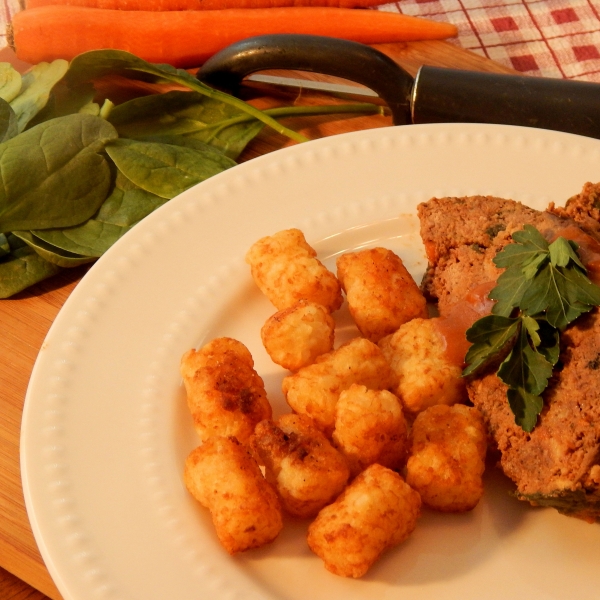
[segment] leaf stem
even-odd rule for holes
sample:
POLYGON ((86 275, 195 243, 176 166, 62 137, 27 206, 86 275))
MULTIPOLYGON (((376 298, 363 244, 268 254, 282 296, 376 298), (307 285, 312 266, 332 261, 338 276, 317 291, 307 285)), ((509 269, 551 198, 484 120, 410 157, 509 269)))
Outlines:
MULTIPOLYGON (((371 114, 382 113, 383 109, 375 104, 367 103, 320 106, 288 106, 265 109, 261 112, 273 118, 282 118, 298 116, 311 116, 333 114, 346 114, 350 113, 363 114, 371 114)), ((247 114, 243 114, 218 123, 206 125, 201 128, 204 132, 214 127, 216 130, 213 135, 215 136, 228 127, 255 119, 253 115, 247 114)))
POLYGON ((246 113, 250 116, 264 123, 279 133, 299 143, 310 141, 306 137, 282 125, 277 121, 266 113, 235 97, 205 85, 199 81, 196 83, 192 77, 184 77, 173 74, 171 76, 172 80, 195 91, 211 98, 233 106, 246 113))

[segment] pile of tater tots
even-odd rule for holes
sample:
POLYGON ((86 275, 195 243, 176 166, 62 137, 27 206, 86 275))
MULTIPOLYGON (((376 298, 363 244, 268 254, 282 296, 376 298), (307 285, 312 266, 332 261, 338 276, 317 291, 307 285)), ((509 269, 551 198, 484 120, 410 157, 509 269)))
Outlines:
POLYGON ((185 352, 180 366, 194 425, 202 443, 187 457, 183 478, 190 493, 209 510, 221 545, 231 554, 266 545, 279 535, 286 515, 308 521, 307 544, 331 572, 344 577, 362 577, 384 551, 403 542, 415 530, 422 506, 447 513, 474 509, 483 494, 482 478, 486 451, 486 431, 479 411, 467 405, 460 367, 450 364, 445 353, 445 341, 431 324, 424 296, 396 253, 379 247, 339 255, 335 275, 319 261, 300 229, 288 229, 256 241, 245 256, 255 282, 277 310, 261 328, 261 340, 272 361, 290 372, 283 380, 282 391, 291 411, 274 421, 262 379, 255 370, 252 355, 242 343, 232 338, 216 338, 198 350, 185 352), (344 297, 360 335, 336 348, 333 313, 341 307, 344 297))

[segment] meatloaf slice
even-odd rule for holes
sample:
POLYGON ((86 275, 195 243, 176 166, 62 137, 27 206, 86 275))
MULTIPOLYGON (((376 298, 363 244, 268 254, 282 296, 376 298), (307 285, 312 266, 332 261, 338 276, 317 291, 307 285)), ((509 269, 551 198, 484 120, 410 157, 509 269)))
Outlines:
POLYGON ((421 229, 420 231, 429 263, 422 285, 428 297, 439 302, 440 312, 444 313, 453 304, 463 299, 470 290, 479 284, 496 280, 501 271, 491 261, 503 247, 512 241, 511 234, 527 224, 533 225, 544 234, 563 229, 575 222, 546 211, 537 211, 518 202, 489 196, 474 196, 462 198, 434 198, 417 206, 421 229))
MULTIPOLYGON (((506 387, 495 374, 495 369, 469 380, 467 386, 470 401, 483 413, 490 436, 500 452, 499 465, 516 486, 516 496, 535 505, 552 506, 562 513, 592 521, 600 518, 600 311, 596 308, 568 328, 561 336, 561 356, 554 375, 544 394, 545 405, 536 428, 529 434, 516 425, 506 397, 506 387)), ((490 197, 477 196, 464 198, 435 198, 418 207, 422 237, 430 264, 422 284, 429 297, 438 300, 441 315, 480 284, 496 280, 501 271, 491 262, 499 250, 512 241, 511 234, 526 224, 535 225, 549 240, 562 231, 573 232, 573 227, 579 227, 577 220, 563 210, 537 211, 514 201, 490 197)), ((588 223, 585 232, 595 237, 594 228, 588 223)))
POLYGON ((576 221, 583 231, 600 239, 600 183, 593 183, 587 182, 580 193, 568 199, 564 207, 557 207, 551 204, 548 210, 561 217, 569 217, 576 221))

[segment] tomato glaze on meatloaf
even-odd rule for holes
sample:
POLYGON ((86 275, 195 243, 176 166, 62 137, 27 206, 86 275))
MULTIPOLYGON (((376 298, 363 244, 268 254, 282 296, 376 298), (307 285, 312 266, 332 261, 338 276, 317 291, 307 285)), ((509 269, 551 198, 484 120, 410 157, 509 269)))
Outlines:
MULTIPOLYGON (((534 505, 550 506, 565 514, 593 522, 600 518, 600 310, 596 308, 568 327, 561 337, 561 355, 553 376, 544 394, 544 408, 534 430, 529 434, 516 424, 506 397, 507 388, 495 374, 497 366, 467 381, 469 399, 483 414, 491 440, 500 452, 499 466, 516 485, 515 496, 534 505)), ((492 262, 497 253, 512 241, 511 234, 527 224, 534 225, 549 241, 560 235, 580 243, 582 258, 588 268, 588 275, 598 284, 600 279, 600 185, 586 184, 582 192, 560 208, 550 205, 547 211, 536 211, 516 201, 487 196, 455 198, 435 198, 418 206, 422 237, 430 263, 421 286, 429 299, 437 301, 440 315, 447 315, 477 287, 495 282, 501 271, 492 262)))

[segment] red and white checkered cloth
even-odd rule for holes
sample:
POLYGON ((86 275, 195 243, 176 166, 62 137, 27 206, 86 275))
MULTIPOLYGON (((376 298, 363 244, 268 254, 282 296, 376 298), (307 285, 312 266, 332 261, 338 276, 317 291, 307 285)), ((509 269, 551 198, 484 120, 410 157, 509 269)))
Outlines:
POLYGON ((451 22, 458 27, 459 34, 454 43, 528 75, 584 80, 600 82, 600 0, 403 0, 380 7, 381 10, 396 11, 409 15, 451 22))
MULTIPOLYGON (((600 0, 401 0, 380 7, 378 9, 455 23, 459 31, 458 39, 451 41, 466 49, 473 51, 514 69, 530 75, 594 81, 600 82, 600 0)), ((19 8, 19 0, 0 0, 0 48, 7 46, 3 26, 19 8)))

